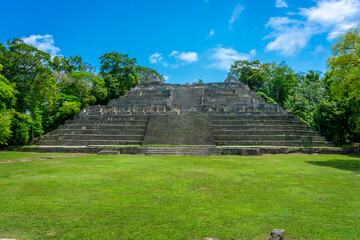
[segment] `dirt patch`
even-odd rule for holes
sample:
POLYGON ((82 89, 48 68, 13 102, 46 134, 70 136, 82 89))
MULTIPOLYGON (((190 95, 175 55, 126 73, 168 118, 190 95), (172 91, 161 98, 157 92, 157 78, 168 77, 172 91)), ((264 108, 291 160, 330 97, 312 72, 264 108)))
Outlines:
POLYGON ((31 161, 44 160, 53 159, 68 158, 82 156, 90 155, 86 153, 79 153, 77 154, 60 155, 52 156, 37 157, 33 158, 24 158, 12 159, 8 159, 0 160, 0 164, 7 163, 25 162, 31 161))

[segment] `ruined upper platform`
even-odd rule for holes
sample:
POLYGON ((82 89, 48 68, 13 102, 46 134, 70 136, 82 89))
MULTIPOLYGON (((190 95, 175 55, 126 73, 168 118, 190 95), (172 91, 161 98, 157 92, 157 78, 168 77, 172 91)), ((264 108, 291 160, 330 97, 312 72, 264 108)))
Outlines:
POLYGON ((107 106, 92 106, 83 110, 80 115, 95 114, 107 114, 114 115, 126 113, 131 114, 154 114, 175 113, 179 114, 194 113, 217 113, 215 112, 228 113, 264 112, 271 113, 279 113, 284 111, 278 105, 266 103, 264 99, 259 95, 252 91, 247 85, 240 82, 234 77, 230 76, 223 82, 203 84, 194 83, 192 84, 169 84, 161 82, 155 74, 150 74, 143 83, 139 84, 130 90, 123 96, 117 99, 111 100, 107 106))

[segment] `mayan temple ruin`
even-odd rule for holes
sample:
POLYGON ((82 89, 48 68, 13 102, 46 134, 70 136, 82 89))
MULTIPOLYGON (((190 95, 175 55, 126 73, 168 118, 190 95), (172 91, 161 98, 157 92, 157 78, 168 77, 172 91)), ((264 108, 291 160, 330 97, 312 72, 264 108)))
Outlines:
POLYGON ((283 110, 279 105, 266 103, 259 95, 250 90, 248 86, 240 82, 234 77, 229 77, 223 82, 204 84, 170 84, 162 83, 154 74, 150 74, 143 83, 136 86, 120 98, 111 100, 106 106, 91 106, 82 110, 76 118, 68 121, 57 129, 45 135, 35 143, 39 149, 45 149, 55 151, 73 151, 109 154, 129 153, 133 154, 184 155, 256 154, 267 153, 279 153, 283 149, 332 146, 326 139, 309 127, 296 116, 290 112, 283 110))

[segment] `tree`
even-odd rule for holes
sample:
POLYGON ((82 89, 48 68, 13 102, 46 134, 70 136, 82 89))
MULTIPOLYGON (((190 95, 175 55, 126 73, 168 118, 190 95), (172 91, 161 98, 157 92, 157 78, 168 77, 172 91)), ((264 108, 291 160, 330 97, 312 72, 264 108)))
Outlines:
POLYGON ((283 105, 291 89, 297 85, 297 80, 295 76, 294 70, 287 66, 286 62, 282 62, 278 65, 275 63, 270 64, 268 63, 262 63, 258 60, 256 60, 251 62, 247 61, 235 61, 231 67, 228 75, 234 76, 238 78, 240 82, 247 84, 251 90, 262 93, 262 97, 266 100, 272 103, 276 102, 281 105, 283 105))
POLYGON ((102 103, 106 99, 107 95, 107 91, 104 80, 99 76, 93 73, 85 72, 73 72, 68 75, 62 75, 61 73, 57 73, 59 85, 60 92, 69 96, 73 96, 77 98, 81 104, 81 108, 85 108, 89 106, 89 105, 93 105, 97 103, 102 103))
POLYGON ((104 78, 106 86, 108 90, 110 99, 117 98, 133 87, 138 84, 140 79, 136 71, 136 58, 129 58, 127 54, 122 54, 115 52, 103 54, 99 59, 101 64, 100 71, 100 75, 104 78))
MULTIPOLYGON (((11 119, 12 121, 11 109, 13 106, 15 102, 15 91, 6 78, 0 74, 0 145, 7 145, 8 142, 12 134, 11 127, 11 119)), ((2 70, 2 66, 0 63, 0 73, 2 70)))
MULTIPOLYGON (((17 111, 22 112, 31 111, 33 106, 33 99, 42 97, 42 100, 51 100, 51 98, 45 97, 49 94, 53 94, 53 91, 55 82, 51 79, 52 73, 47 64, 50 59, 50 54, 43 52, 32 46, 26 44, 20 39, 14 39, 7 42, 6 46, 0 45, 0 62, 3 66, 2 74, 14 85, 17 92, 16 96, 17 102, 15 107, 17 111), (45 78, 52 82, 50 83, 43 80, 45 78), (41 87, 37 84, 43 85, 41 87)), ((41 102, 42 105, 47 103, 41 102)))
POLYGON ((313 120, 313 115, 317 113, 316 109, 318 105, 327 99, 327 92, 325 86, 324 79, 320 79, 320 72, 310 71, 305 75, 297 74, 297 78, 299 82, 299 85, 291 89, 287 97, 284 105, 286 109, 291 110, 295 114, 299 116, 311 126, 316 126, 320 132, 321 129, 320 125, 316 125, 313 120))
POLYGON ((69 74, 76 71, 86 72, 93 73, 95 72, 96 68, 90 64, 83 61, 81 57, 77 55, 73 56, 70 56, 67 60, 67 58, 63 56, 56 56, 51 59, 51 61, 49 61, 49 65, 54 71, 69 74))
POLYGON ((264 89, 264 85, 267 80, 266 77, 266 72, 268 65, 269 64, 262 64, 259 60, 251 61, 253 62, 239 60, 234 62, 230 69, 230 71, 228 75, 237 77, 239 81, 244 83, 248 85, 252 91, 260 91, 265 93, 264 89))
POLYGON ((338 39, 336 43, 332 47, 332 56, 327 61, 329 69, 330 89, 332 98, 337 102, 338 106, 346 111, 349 117, 347 118, 349 128, 347 130, 351 141, 360 141, 360 24, 358 26, 350 30, 338 39))
POLYGON ((145 67, 138 65, 136 67, 136 73, 139 77, 139 83, 140 83, 144 82, 148 74, 153 73, 163 82, 167 81, 166 80, 164 76, 156 71, 157 70, 147 67, 145 67))
POLYGON ((293 69, 287 66, 286 62, 282 62, 278 65, 275 63, 273 63, 269 66, 268 70, 268 79, 265 89, 268 89, 269 93, 268 95, 273 99, 279 104, 283 106, 285 102, 287 97, 292 89, 293 88, 298 85, 298 80, 295 76, 295 73, 293 69))

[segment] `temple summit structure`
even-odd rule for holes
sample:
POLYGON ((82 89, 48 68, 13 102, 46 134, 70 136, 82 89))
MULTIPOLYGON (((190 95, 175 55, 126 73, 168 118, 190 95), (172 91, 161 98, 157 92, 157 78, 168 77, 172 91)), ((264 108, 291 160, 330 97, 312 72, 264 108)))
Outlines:
POLYGON ((134 154, 181 155, 196 155, 247 154, 276 153, 290 149, 309 148, 332 146, 328 141, 290 112, 283 110, 279 105, 266 103, 261 96, 250 90, 248 86, 240 82, 234 77, 229 77, 223 82, 203 84, 170 84, 162 83, 154 74, 150 74, 143 83, 136 86, 118 99, 114 99, 104 106, 91 106, 82 110, 78 116, 68 121, 57 129, 45 135, 35 143, 38 150, 57 151, 87 152, 109 154, 130 153, 134 154))

